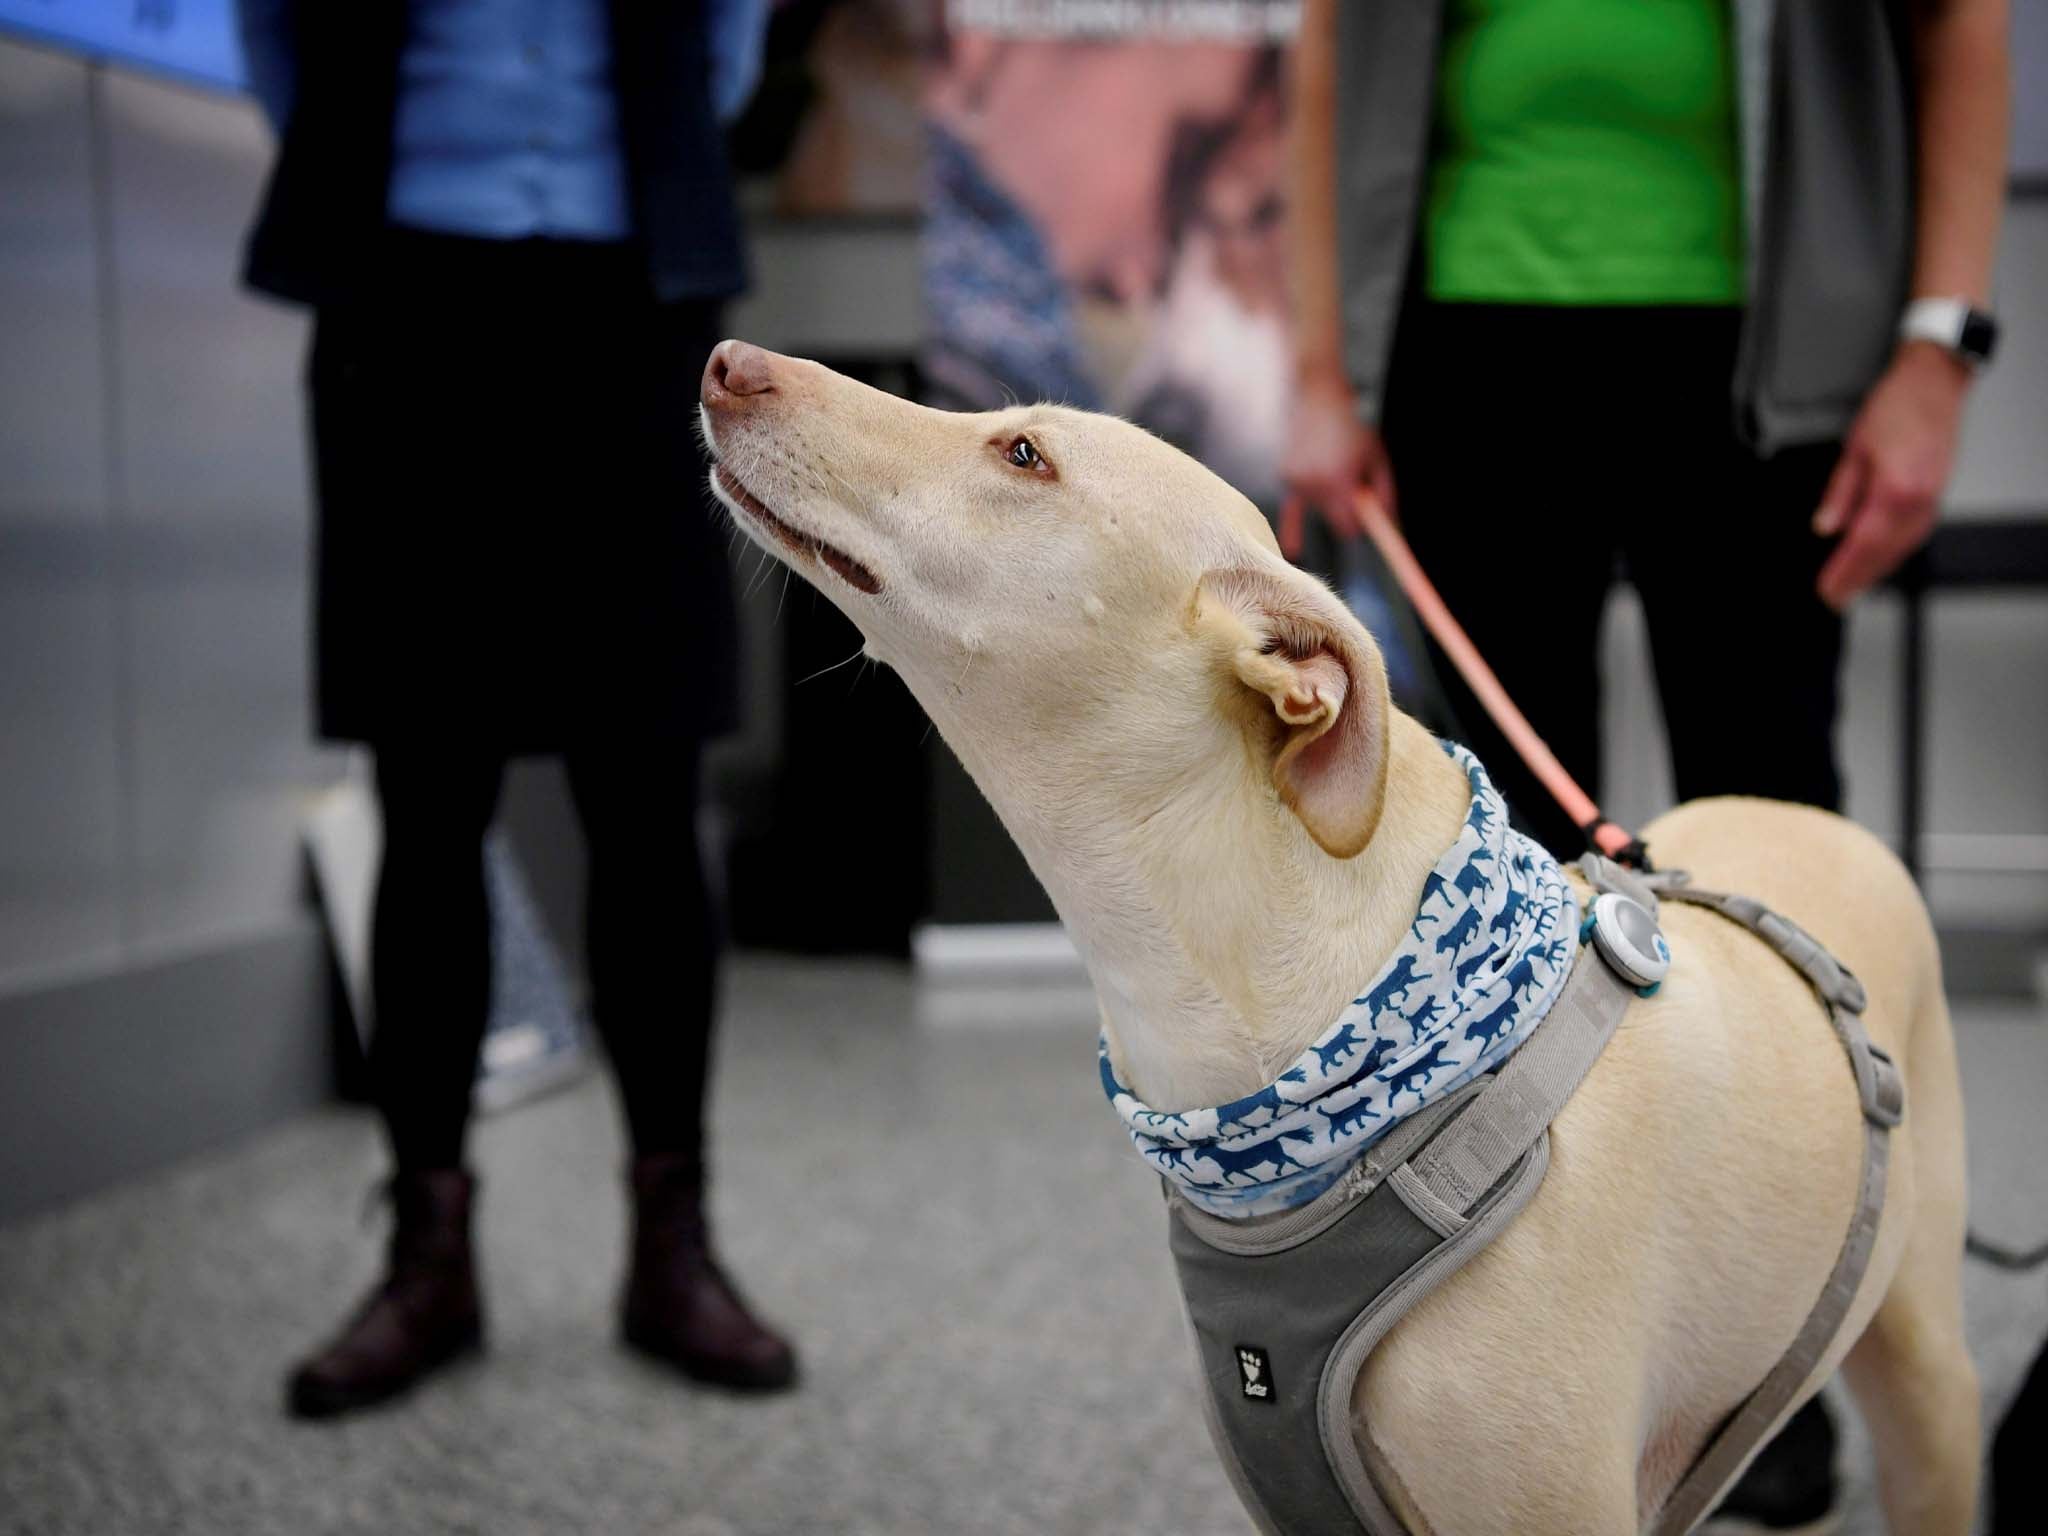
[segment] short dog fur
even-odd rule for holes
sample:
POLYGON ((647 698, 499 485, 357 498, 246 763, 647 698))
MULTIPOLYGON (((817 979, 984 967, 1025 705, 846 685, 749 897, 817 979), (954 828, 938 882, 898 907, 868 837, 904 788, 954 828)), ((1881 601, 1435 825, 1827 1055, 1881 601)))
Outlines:
MULTIPOLYGON (((1376 644, 1326 587, 1285 563, 1256 508, 1188 457, 1118 420, 1045 405, 954 415, 897 400, 813 364, 728 341, 712 356, 701 395, 716 492, 749 536, 826 593, 913 691, 1019 843, 1087 962, 1119 1074, 1147 1103, 1170 1111, 1251 1093, 1304 1051, 1396 945, 1468 805, 1465 777, 1418 725, 1391 708, 1376 644)), ((1711 913, 1669 903, 1662 918, 1678 962, 1658 995, 1632 1005, 1612 1044, 1553 1127, 1552 1167, 1535 1199, 1498 1239, 1390 1334, 1359 1377, 1353 1416, 1367 1465, 1413 1533, 1620 1536, 1638 1528, 1794 1336, 1833 1262, 1855 1198, 1862 1124, 1843 1052, 1807 985, 1759 941, 1711 913)), ((1884 1507, 1893 1532, 1962 1536, 1971 1526, 1980 1457, 1978 1390, 1959 1311, 1965 1195, 1960 1093, 1935 941, 1913 883, 1879 842, 1840 817, 1790 805, 1730 797, 1684 805, 1642 830, 1663 865, 1761 900, 1808 928, 1867 984, 1869 1033, 1906 1072, 1908 1097, 1876 1250, 1852 1312, 1806 1394, 1841 1365, 1875 1436, 1884 1507)))

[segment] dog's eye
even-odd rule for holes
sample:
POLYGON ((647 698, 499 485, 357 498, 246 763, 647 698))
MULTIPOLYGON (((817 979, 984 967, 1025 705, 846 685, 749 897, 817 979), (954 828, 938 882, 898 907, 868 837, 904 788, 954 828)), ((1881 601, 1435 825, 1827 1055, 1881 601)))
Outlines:
POLYGON ((1018 467, 1029 470, 1038 470, 1044 467, 1044 462, 1036 446, 1027 438, 1019 436, 1008 449, 1007 457, 1010 462, 1018 467))

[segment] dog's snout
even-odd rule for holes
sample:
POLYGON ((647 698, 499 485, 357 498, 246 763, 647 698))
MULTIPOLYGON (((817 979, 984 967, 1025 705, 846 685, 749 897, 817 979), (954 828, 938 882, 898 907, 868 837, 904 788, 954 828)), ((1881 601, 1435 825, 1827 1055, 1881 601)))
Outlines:
POLYGON ((703 375, 700 392, 702 403, 714 412, 729 409, 776 391, 776 354, 742 341, 729 339, 720 343, 712 352, 703 375))

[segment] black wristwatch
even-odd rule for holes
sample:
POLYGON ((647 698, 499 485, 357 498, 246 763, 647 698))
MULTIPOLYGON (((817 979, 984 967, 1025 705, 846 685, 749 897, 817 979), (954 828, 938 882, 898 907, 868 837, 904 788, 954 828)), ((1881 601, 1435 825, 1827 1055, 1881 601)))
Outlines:
POLYGON ((1966 299, 1958 297, 1927 297, 1912 300, 1905 308, 1897 331, 1901 340, 1924 340, 1934 342, 1975 368, 1989 363, 1998 337, 1998 323, 1990 313, 1975 307, 1966 299))

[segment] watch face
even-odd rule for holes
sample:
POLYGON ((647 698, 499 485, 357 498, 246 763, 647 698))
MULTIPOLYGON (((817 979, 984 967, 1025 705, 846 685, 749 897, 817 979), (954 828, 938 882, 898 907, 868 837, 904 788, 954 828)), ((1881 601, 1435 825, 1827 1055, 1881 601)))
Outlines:
POLYGON ((1957 344, 1957 350, 1980 363, 1989 361, 1997 339, 1998 329, 1996 321, 1983 311, 1972 309, 1967 313, 1957 344))

